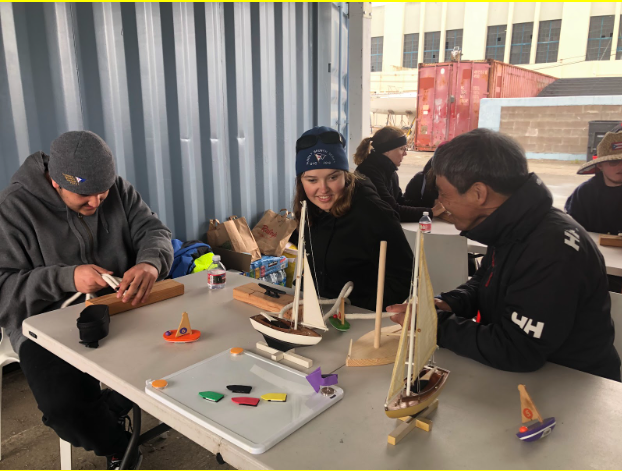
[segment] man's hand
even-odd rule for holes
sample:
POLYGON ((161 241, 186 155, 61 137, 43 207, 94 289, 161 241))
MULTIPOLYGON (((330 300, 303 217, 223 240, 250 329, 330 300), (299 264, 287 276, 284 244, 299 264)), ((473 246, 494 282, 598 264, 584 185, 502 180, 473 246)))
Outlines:
MULTIPOLYGON (((407 304, 395 304, 387 307, 387 312, 394 312, 395 314, 389 318, 394 322, 397 323, 403 327, 403 324, 407 307, 407 304)), ((449 312, 453 312, 451 308, 445 301, 434 297, 435 306, 437 309, 449 312)))
POLYGON ((446 210, 442 203, 438 200, 436 200, 433 208, 432 209, 433 216, 436 217, 444 213, 446 210))
POLYGON ((88 294, 90 293, 94 293, 108 286, 105 280, 100 275, 105 273, 112 275, 112 272, 96 265, 92 264, 84 265, 77 266, 74 272, 74 282, 77 292, 88 294))
POLYGON ((124 303, 133 300, 132 305, 135 306, 140 303, 146 302, 152 289, 154 284, 157 279, 158 273, 157 269, 148 263, 140 263, 126 271, 120 284, 118 289, 117 298, 121 298, 124 303))

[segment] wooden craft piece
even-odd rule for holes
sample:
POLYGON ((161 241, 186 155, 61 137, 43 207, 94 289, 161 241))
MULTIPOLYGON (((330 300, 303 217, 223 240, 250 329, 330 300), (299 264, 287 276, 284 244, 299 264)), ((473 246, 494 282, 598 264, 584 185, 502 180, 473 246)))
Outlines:
POLYGON ((156 380, 152 381, 151 386, 157 389, 164 389, 168 384, 166 380, 160 379, 161 380, 156 380))
POLYGON ((342 297, 340 306, 339 313, 332 316, 329 319, 330 324, 337 330, 343 332, 347 331, 350 327, 350 323, 346 320, 345 315, 345 301, 342 297))
POLYGON ((181 320, 175 335, 176 339, 184 335, 192 335, 192 332, 193 333, 191 328, 190 323, 187 312, 183 312, 181 320))
POLYGON ((148 301, 134 306, 129 302, 123 304, 122 299, 117 299, 117 294, 115 293, 91 299, 86 301, 86 306, 95 305, 108 305, 110 316, 123 312, 159 302, 174 297, 179 296, 184 294, 184 285, 173 280, 163 280, 155 283, 149 297, 148 301))
POLYGON ((260 400, 259 398, 245 397, 233 397, 231 401, 237 404, 256 407, 258 404, 260 400))
POLYGON ((599 243, 602 247, 603 246, 622 247, 622 236, 616 235, 605 235, 603 234, 599 236, 599 243))
POLYGON ((281 361, 283 358, 283 352, 281 351, 268 346, 265 342, 261 341, 260 341, 256 343, 256 348, 259 350, 269 354, 271 359, 274 361, 281 361))
POLYGON ((305 368, 311 368, 313 365, 313 360, 294 353, 289 353, 292 351, 288 351, 283 353, 283 359, 287 360, 294 363, 304 367, 305 368))
POLYGON ((284 294, 280 294, 278 299, 267 295, 265 290, 255 283, 249 283, 233 289, 233 295, 234 299, 238 300, 257 307, 266 312, 277 313, 286 305, 292 303, 294 299, 294 295, 284 294))
POLYGON ((411 431, 416 428, 429 432, 432 430, 432 426, 433 422, 427 417, 430 415, 437 409, 439 401, 437 399, 429 406, 414 417, 408 417, 400 418, 401 423, 396 427, 392 433, 388 435, 388 443, 391 445, 395 445, 401 441, 411 431))
POLYGON ((262 395, 261 398, 262 399, 268 402, 286 402, 287 397, 287 393, 269 393, 262 395))
POLYGON ((196 341, 200 338, 201 332, 197 330, 192 330, 187 312, 183 312, 181 321, 177 330, 171 330, 164 332, 163 337, 166 341, 176 343, 188 343, 196 341))
POLYGON ((211 391, 206 391, 202 392, 199 392, 199 396, 204 399, 211 402, 217 402, 221 400, 224 396, 223 394, 211 391))
POLYGON ((375 330, 369 332, 360 338, 355 343, 351 341, 350 348, 346 361, 346 366, 375 366, 394 363, 399 343, 399 333, 402 327, 397 324, 380 329, 380 348, 374 348, 374 342, 376 334, 375 330))

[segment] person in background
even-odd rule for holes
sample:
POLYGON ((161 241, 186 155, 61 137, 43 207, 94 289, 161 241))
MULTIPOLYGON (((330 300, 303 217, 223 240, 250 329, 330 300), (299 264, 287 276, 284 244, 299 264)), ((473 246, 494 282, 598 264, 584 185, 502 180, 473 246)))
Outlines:
POLYGON ((400 224, 397 214, 386 202, 381 199, 370 181, 349 171, 348 159, 345 150, 345 139, 336 131, 327 127, 315 127, 302 135, 296 142, 296 187, 293 205, 296 218, 300 220, 302 201, 308 201, 308 224, 305 229, 305 243, 311 269, 320 296, 333 299, 337 297, 345 284, 351 280, 355 285, 349 298, 353 305, 375 311, 377 288, 380 241, 387 241, 386 274, 383 306, 402 302, 408 297, 412 269, 413 255, 400 224))
MULTIPOLYGON (((417 206, 432 207, 435 205, 438 199, 438 191, 436 187, 435 177, 432 168, 433 156, 426 163, 422 171, 415 174, 408 184, 404 193, 404 199, 417 206)), ((437 147, 433 155, 435 155, 438 148, 450 141, 442 141, 437 147)))
MULTIPOLYGON (((604 260, 592 238, 576 221, 552 205, 552 195, 537 175, 529 173, 524 152, 514 140, 500 133, 484 129, 477 129, 456 137, 438 150, 432 165, 435 174, 441 202, 453 216, 461 235, 487 245, 487 252, 478 271, 465 283, 454 290, 442 293, 436 304, 438 312, 437 342, 439 346, 498 369, 519 372, 536 371, 548 361, 620 382, 620 359, 614 345, 615 330, 610 312, 611 305, 604 260), (480 312, 481 322, 473 322, 480 312)), ((388 307, 396 322, 403 322, 404 305, 388 307)))
POLYGON ((421 207, 404 198, 400 187, 397 171, 407 153, 407 137, 401 129, 391 126, 386 126, 377 131, 373 136, 363 139, 359 145, 354 156, 354 163, 358 165, 356 172, 367 177, 375 186, 381 199, 386 202, 398 213, 401 222, 419 222, 424 212, 428 212, 431 219, 445 211, 441 203, 436 202, 430 207, 421 207))
MULTIPOLYGON (((9 186, 0 193, 0 322, 20 359, 20 365, 43 416, 43 423, 54 430, 63 440, 107 458, 108 469, 118 469, 129 442, 130 433, 123 427, 132 403, 113 390, 101 390, 99 381, 75 368, 22 334, 22 322, 29 317, 57 309, 77 292, 101 295, 112 292, 101 274, 123 276, 116 297, 135 305, 147 299, 156 280, 167 276, 173 260, 172 234, 150 209, 131 184, 116 174, 113 153, 101 137, 89 131, 69 131, 52 141, 50 156, 40 151, 28 156, 12 178, 9 186)), ((131 469, 139 467, 142 455, 139 451, 128 458, 131 469)), ((78 332, 75 322, 66 329, 73 329, 78 343, 78 332)), ((74 302, 84 302, 84 296, 74 302)))
POLYGON ((565 210, 571 216, 588 231, 606 234, 615 234, 622 233, 622 125, 616 127, 612 132, 608 132, 597 147, 597 157, 581 166, 576 173, 580 175, 594 175, 593 177, 579 185, 566 201, 565 210))

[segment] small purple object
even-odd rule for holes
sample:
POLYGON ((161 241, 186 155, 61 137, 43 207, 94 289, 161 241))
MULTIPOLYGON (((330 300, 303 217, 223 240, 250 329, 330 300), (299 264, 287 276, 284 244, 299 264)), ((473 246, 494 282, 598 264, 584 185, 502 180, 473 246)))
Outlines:
POLYGON ((556 424, 556 421, 554 417, 544 419, 542 423, 538 422, 528 427, 526 431, 516 433, 517 437, 523 441, 531 442, 545 437, 551 433, 556 424))
POLYGON ((165 336, 170 336, 171 335, 171 331, 166 331, 165 334, 165 336))
POLYGON ((319 392, 320 388, 325 386, 329 386, 336 385, 338 381, 338 374, 332 374, 322 375, 320 366, 314 371, 305 377, 316 392, 319 392))

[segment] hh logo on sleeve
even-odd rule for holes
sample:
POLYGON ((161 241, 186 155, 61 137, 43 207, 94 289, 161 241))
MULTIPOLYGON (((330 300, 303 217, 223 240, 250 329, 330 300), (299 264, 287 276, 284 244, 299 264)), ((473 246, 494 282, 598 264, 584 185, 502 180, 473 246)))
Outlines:
POLYGON ((534 324, 533 320, 523 316, 519 317, 516 311, 512 315, 512 321, 525 331, 526 334, 532 334, 534 338, 540 338, 544 327, 544 322, 538 322, 534 324))
POLYGON ((577 251, 579 251, 579 247, 580 237, 578 233, 574 230, 566 230, 564 234, 567 237, 564 239, 564 243, 575 249, 577 251))

